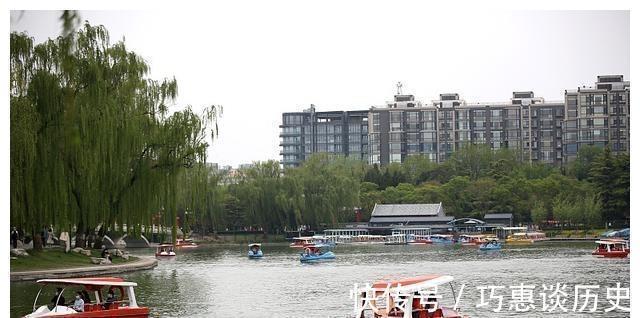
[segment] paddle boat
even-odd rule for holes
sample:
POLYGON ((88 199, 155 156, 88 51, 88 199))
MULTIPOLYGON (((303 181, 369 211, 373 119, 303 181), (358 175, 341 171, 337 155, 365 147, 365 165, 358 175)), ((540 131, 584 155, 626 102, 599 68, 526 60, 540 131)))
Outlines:
POLYGON ((507 244, 531 244, 537 242, 543 241, 547 241, 548 239, 544 233, 540 232, 519 232, 508 236, 506 240, 505 240, 507 244))
POLYGON ((425 275, 410 278, 396 279, 383 279, 365 287, 357 289, 355 295, 354 317, 358 318, 371 317, 394 317, 411 318, 415 317, 460 318, 469 318, 464 316, 455 308, 441 306, 439 299, 443 296, 437 294, 439 286, 449 284, 452 290, 454 289, 452 283, 454 277, 443 275, 425 275))
POLYGON ((479 246, 479 250, 484 251, 499 250, 502 248, 502 244, 496 239, 485 239, 485 241, 479 246))
MULTIPOLYGON (((137 285, 135 282, 128 282, 121 278, 115 277, 96 277, 92 278, 43 279, 37 281, 37 283, 42 285, 35 299, 32 313, 25 316, 22 318, 51 317, 115 317, 144 318, 149 317, 149 309, 146 307, 139 307, 136 300, 134 289, 137 285), (85 290, 91 299, 85 302, 81 311, 73 308, 73 299, 69 305, 61 304, 61 296, 64 297, 64 292, 67 291, 67 299, 73 298, 78 290, 85 290), (59 295, 49 305, 45 304, 37 306, 38 302, 43 291, 48 286, 58 287, 60 291, 59 295), (115 299, 106 299, 107 290, 113 291, 115 299), (58 305, 53 306, 54 303, 58 305)), ((44 297, 45 301, 49 301, 48 297, 44 297)))
POLYGON ((630 228, 625 228, 627 229, 617 230, 613 230, 602 234, 601 237, 604 239, 620 239, 629 240, 630 238, 630 228))
POLYGON ((181 248, 195 248, 199 246, 191 239, 177 239, 176 246, 176 247, 181 248))
POLYGON ((158 259, 168 259, 175 258, 176 254, 174 250, 174 245, 170 244, 161 244, 156 247, 155 257, 158 259))
POLYGON ((300 255, 300 262, 318 262, 331 260, 335 259, 335 254, 331 251, 329 246, 324 245, 320 244, 310 244, 305 246, 303 251, 300 255))
POLYGON ((384 244, 387 245, 405 245, 407 244, 406 235, 404 234, 395 234, 391 235, 387 235, 384 244))
POLYGON ((319 244, 326 245, 330 247, 334 247, 336 246, 336 242, 331 240, 329 237, 320 235, 316 235, 312 237, 312 243, 315 244, 319 244))
POLYGON ((261 249, 261 244, 259 243, 253 243, 248 245, 249 247, 248 256, 250 259, 261 258, 263 257, 263 253, 261 249))
POLYGON ((423 245, 432 244, 433 242, 430 237, 429 235, 419 235, 409 234, 407 238, 407 244, 412 245, 423 245))
POLYGON ((594 242, 599 245, 597 247, 591 254, 599 257, 610 258, 624 258, 628 256, 630 252, 627 249, 628 244, 626 241, 616 240, 603 240, 594 242))
POLYGON ((462 246, 475 246, 483 244, 483 242, 484 236, 480 235, 460 235, 458 241, 462 246))
POLYGON ((451 235, 438 234, 434 234, 430 236, 431 239, 434 244, 453 244, 454 242, 453 236, 451 235))
POLYGON ((307 245, 311 245, 314 244, 313 241, 313 237, 295 237, 290 239, 294 241, 288 245, 293 248, 303 248, 307 245))

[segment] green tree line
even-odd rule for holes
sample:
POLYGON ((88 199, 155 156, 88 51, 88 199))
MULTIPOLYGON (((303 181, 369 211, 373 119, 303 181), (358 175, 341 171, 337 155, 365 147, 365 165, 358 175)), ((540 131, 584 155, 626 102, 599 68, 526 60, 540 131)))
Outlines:
POLYGON ((282 170, 276 161, 256 163, 253 167, 241 170, 239 176, 230 183, 216 185, 221 176, 211 179, 210 187, 218 187, 207 196, 208 207, 202 206, 200 215, 207 220, 204 232, 248 229, 277 232, 307 224, 313 228, 328 227, 355 220, 354 208, 361 208, 365 222, 376 204, 417 203, 443 203, 447 214, 459 217, 483 218, 486 213, 513 213, 516 223, 540 223, 551 221, 564 224, 588 227, 602 226, 605 221, 629 222, 629 156, 625 154, 612 156, 610 150, 589 146, 582 147, 574 161, 561 169, 549 165, 524 163, 516 153, 506 149, 495 152, 484 145, 468 145, 459 150, 443 163, 437 164, 422 156, 410 156, 402 163, 393 163, 385 166, 367 165, 361 161, 321 154, 314 155, 299 167, 282 170))

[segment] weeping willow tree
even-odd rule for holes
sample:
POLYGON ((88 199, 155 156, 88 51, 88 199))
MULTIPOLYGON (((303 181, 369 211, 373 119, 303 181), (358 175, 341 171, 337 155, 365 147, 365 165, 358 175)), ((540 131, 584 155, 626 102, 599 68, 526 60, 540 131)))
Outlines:
POLYGON ((353 160, 343 157, 335 158, 325 155, 316 155, 305 161, 301 168, 289 171, 290 177, 299 179, 304 190, 304 206, 302 216, 302 223, 316 227, 323 225, 334 225, 341 222, 345 222, 353 213, 353 208, 359 205, 359 195, 360 181, 364 174, 364 163, 358 160, 353 160))
POLYGON ((77 246, 85 247, 86 239, 110 230, 139 234, 142 228, 151 224, 154 216, 163 208, 167 211, 161 222, 175 226, 177 211, 176 184, 181 172, 206 161, 207 140, 217 134, 217 118, 221 109, 218 105, 206 107, 200 115, 189 107, 171 114, 169 109, 177 97, 177 84, 174 78, 157 81, 147 78, 149 67, 141 57, 126 48, 124 42, 110 43, 108 31, 102 26, 92 26, 86 23, 81 29, 37 45, 27 34, 12 33, 10 46, 11 140, 11 222, 37 235, 41 226, 51 224, 62 230, 75 230, 77 246))
POLYGON ((243 225, 261 229, 273 233, 285 229, 294 229, 303 224, 314 227, 332 225, 349 220, 353 214, 353 208, 359 205, 359 187, 364 171, 364 164, 360 161, 343 158, 332 158, 321 155, 314 155, 304 163, 302 167, 288 170, 282 175, 279 165, 276 161, 257 163, 251 168, 242 171, 242 176, 236 184, 229 185, 228 194, 232 197, 226 199, 227 228, 238 229, 238 217, 242 218, 243 225))
POLYGON ((177 193, 179 217, 181 221, 182 231, 186 236, 192 229, 204 235, 209 232, 213 232, 224 227, 224 188, 219 186, 220 176, 217 170, 212 167, 202 163, 198 163, 193 168, 181 172, 179 177, 177 193))

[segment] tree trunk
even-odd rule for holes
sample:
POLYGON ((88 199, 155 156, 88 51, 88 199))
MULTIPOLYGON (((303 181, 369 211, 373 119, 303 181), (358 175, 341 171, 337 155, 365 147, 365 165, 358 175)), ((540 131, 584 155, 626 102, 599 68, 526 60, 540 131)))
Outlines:
POLYGON ((84 249, 86 246, 85 231, 86 233, 84 222, 80 221, 77 226, 77 228, 75 238, 75 246, 76 248, 80 247, 84 249))
POLYGON ((39 232, 39 230, 34 230, 33 232, 32 230, 33 244, 33 249, 36 251, 41 251, 43 248, 43 243, 41 235, 39 232))
POLYGON ((101 249, 102 247, 102 243, 106 230, 106 225, 104 222, 101 226, 97 236, 94 241, 93 244, 93 248, 96 249, 101 249))
POLYGON ((94 246, 95 232, 96 231, 91 231, 88 229, 87 229, 85 238, 86 237, 87 238, 85 246, 88 249, 92 248, 94 246))

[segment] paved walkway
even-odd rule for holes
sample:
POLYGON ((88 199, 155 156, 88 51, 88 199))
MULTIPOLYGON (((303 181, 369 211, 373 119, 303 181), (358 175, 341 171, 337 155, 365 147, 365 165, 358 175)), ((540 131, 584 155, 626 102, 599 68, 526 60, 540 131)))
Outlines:
POLYGON ((157 266, 158 261, 153 257, 138 257, 139 259, 130 263, 109 265, 90 266, 86 267, 31 271, 13 272, 10 273, 10 281, 30 281, 47 278, 59 278, 78 277, 99 276, 117 274, 140 270, 151 269, 157 266))

